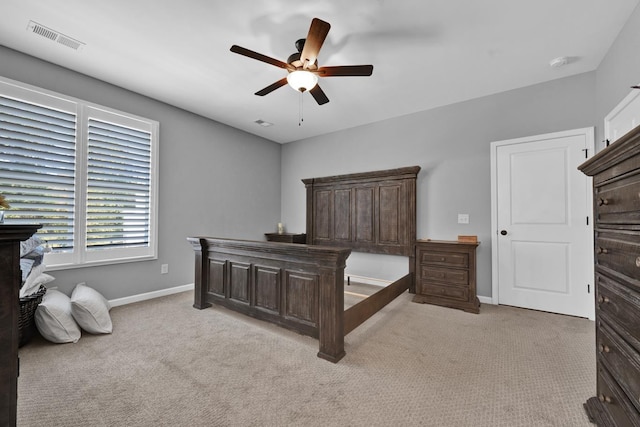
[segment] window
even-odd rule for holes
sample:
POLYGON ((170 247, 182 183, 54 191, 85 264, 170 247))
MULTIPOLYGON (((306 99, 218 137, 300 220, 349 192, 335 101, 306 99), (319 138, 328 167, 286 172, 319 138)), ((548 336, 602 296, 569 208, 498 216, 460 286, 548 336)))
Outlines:
POLYGON ((0 78, 0 191, 13 207, 5 213, 5 222, 11 224, 43 224, 37 234, 47 241, 52 250, 46 257, 47 267, 73 267, 156 258, 157 248, 157 157, 158 123, 153 121, 0 78))

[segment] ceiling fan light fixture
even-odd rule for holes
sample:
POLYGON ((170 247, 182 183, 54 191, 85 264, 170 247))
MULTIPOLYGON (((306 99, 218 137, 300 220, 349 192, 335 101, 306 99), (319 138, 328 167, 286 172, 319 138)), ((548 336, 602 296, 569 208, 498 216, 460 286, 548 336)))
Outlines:
POLYGON ((295 70, 297 71, 290 72, 287 76, 287 82, 293 89, 297 91, 304 92, 310 90, 315 87, 318 81, 317 75, 311 72, 303 70, 295 70))

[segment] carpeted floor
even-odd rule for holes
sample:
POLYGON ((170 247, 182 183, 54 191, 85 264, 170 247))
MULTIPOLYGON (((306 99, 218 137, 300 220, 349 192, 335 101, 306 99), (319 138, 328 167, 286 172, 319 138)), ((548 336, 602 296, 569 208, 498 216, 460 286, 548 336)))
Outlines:
MULTIPOLYGON (((479 315, 435 306, 412 303, 408 293, 402 295, 346 337, 346 356, 336 365, 316 357, 318 341, 218 307, 201 310, 193 309, 191 292, 114 308, 111 312, 114 324, 114 334, 101 336, 85 334, 77 344, 54 345, 37 338, 20 350, 18 426, 388 426, 589 426, 582 404, 595 393, 595 353, 593 321, 508 307, 483 305, 479 315)), ((348 292, 359 293, 355 288, 347 288, 348 292)))

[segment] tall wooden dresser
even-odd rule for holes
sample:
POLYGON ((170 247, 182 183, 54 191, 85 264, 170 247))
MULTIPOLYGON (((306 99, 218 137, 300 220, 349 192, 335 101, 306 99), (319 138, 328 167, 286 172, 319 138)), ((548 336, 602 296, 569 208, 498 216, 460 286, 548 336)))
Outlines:
POLYGON ((17 410, 17 385, 19 364, 18 359, 18 347, 19 289, 21 281, 20 258, 20 241, 26 240, 38 230, 41 225, 8 225, 0 224, 0 426, 15 426, 17 410))
POLYGON ((585 408, 591 420, 601 426, 640 426, 640 125, 581 165, 579 169, 586 174, 593 177, 594 203, 595 255, 596 339, 597 377, 596 396, 586 401, 585 408))

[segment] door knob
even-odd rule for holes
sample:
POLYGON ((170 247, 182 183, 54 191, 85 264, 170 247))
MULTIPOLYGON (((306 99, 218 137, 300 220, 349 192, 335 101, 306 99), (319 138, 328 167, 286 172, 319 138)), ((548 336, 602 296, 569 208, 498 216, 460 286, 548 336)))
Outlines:
POLYGON ((500 234, 504 236, 508 234, 506 230, 502 230, 501 229, 500 234))

